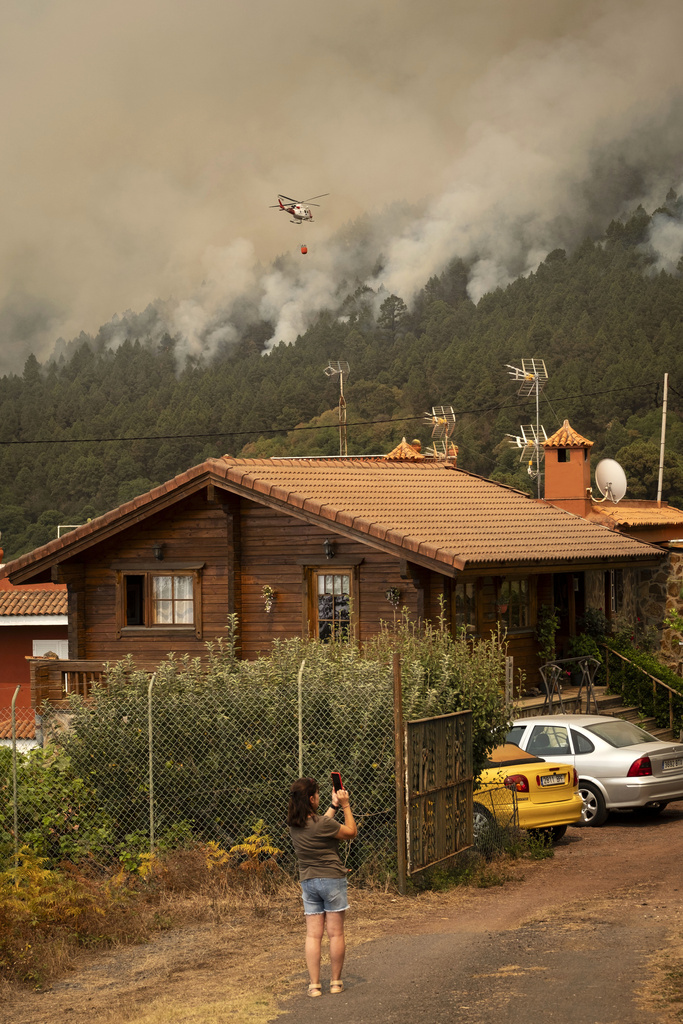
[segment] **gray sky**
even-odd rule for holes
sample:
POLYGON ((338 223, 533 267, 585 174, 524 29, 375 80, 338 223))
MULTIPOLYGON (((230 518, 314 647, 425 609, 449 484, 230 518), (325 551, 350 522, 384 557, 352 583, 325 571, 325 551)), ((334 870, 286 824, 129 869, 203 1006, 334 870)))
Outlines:
MULTIPOLYGON (((339 275, 350 270, 332 234, 348 221, 406 200, 421 203, 421 216, 384 225, 385 273, 372 283, 407 299, 453 255, 480 256, 470 283, 471 297, 536 265, 547 251, 641 199, 657 202, 680 173, 683 5, 677 0, 347 0, 343 3, 263 0, 4 0, 0 39, 0 371, 20 368, 29 349, 44 358, 57 337, 95 331, 115 314, 165 299, 169 323, 195 352, 231 335, 231 303, 241 293, 255 294, 260 313, 277 324, 272 341, 290 340, 333 295, 339 275), (279 191, 299 198, 330 191, 312 225, 293 227, 284 215, 268 208, 279 191), (304 239, 310 254, 293 272, 273 273, 259 269, 281 252, 295 254, 304 239)), ((668 251, 675 256, 678 240, 668 237, 668 251)))

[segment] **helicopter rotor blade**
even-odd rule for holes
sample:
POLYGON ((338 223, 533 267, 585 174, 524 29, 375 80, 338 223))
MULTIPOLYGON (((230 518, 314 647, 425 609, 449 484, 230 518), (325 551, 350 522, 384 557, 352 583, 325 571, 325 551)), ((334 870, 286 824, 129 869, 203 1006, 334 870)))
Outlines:
POLYGON ((296 203, 300 202, 299 200, 280 194, 279 197, 281 199, 287 200, 290 202, 296 203))
POLYGON ((329 193, 325 193, 312 197, 309 199, 304 200, 301 202, 308 203, 312 202, 312 200, 330 195, 329 193))

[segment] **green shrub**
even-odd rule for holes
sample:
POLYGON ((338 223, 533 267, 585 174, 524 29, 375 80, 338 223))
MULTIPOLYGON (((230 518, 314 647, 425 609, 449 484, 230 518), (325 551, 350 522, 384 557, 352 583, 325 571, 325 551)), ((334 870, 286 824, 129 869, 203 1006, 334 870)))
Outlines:
POLYGON ((671 699, 675 733, 683 726, 683 680, 648 651, 640 650, 624 639, 610 637, 606 642, 609 649, 621 654, 634 664, 630 664, 614 656, 609 658, 609 683, 611 691, 622 693, 625 703, 635 706, 645 715, 655 718, 658 726, 667 728, 670 724, 669 693, 662 687, 655 687, 654 693, 652 682, 647 673, 664 683, 675 692, 671 699))
POLYGON ((601 664, 603 664, 603 656, 596 640, 591 636, 587 634, 580 634, 571 638, 569 644, 570 657, 579 657, 588 656, 594 658, 601 664))
MULTIPOLYGON (((353 641, 326 645, 316 640, 274 641, 271 655, 249 663, 235 658, 234 619, 227 640, 208 645, 208 661, 170 656, 157 668, 152 695, 153 745, 152 749, 155 844, 159 850, 197 841, 233 846, 261 818, 277 846, 291 851, 284 822, 289 783, 299 775, 298 674, 303 661, 303 769, 327 789, 330 769, 339 768, 352 794, 360 832, 349 848, 348 866, 359 872, 393 871, 395 857, 395 801, 392 656, 396 649, 401 655, 404 715, 407 720, 471 709, 475 776, 483 765, 487 750, 505 737, 509 717, 503 699, 505 639, 497 634, 481 641, 452 636, 442 623, 418 633, 408 621, 400 621, 363 648, 353 641)), ((68 727, 52 734, 49 710, 44 717, 44 726, 60 745, 59 752, 36 752, 23 761, 23 776, 35 775, 34 796, 25 785, 19 802, 30 810, 31 824, 20 829, 20 838, 52 863, 91 855, 135 870, 149 844, 148 672, 138 670, 129 659, 108 667, 108 688, 95 688, 87 701, 75 695, 69 698, 68 727)))
POLYGON ((536 637, 539 647, 539 653, 543 661, 547 662, 555 659, 556 655, 555 638, 560 625, 558 611, 554 606, 542 605, 539 609, 536 630, 536 637))
MULTIPOLYGON (((17 796, 19 835, 22 843, 47 862, 54 863, 67 859, 76 861, 91 855, 102 855, 111 850, 114 840, 111 819, 102 808, 96 788, 78 775, 66 751, 47 747, 17 755, 17 796)), ((0 747, 0 864, 13 856, 12 758, 10 749, 0 747)))

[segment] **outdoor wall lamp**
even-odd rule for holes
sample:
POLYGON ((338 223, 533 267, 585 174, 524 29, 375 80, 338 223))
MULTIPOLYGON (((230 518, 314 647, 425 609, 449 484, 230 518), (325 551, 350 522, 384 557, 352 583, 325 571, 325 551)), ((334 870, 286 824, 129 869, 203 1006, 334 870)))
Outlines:
POLYGON ((328 538, 326 538, 323 543, 325 555, 328 560, 334 557, 335 552, 333 542, 328 538))
POLYGON ((163 550, 165 546, 163 542, 155 542, 152 549, 155 559, 160 561, 163 560, 163 550))

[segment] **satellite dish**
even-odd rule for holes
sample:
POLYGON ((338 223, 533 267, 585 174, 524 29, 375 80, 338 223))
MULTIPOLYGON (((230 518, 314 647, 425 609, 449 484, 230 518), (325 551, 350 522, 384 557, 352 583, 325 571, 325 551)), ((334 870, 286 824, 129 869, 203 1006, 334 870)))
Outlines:
POLYGON ((612 459, 603 459, 598 464, 595 471, 595 478, 596 484, 604 499, 608 499, 615 503, 619 502, 625 495, 627 484, 626 476, 623 469, 618 462, 612 459))

